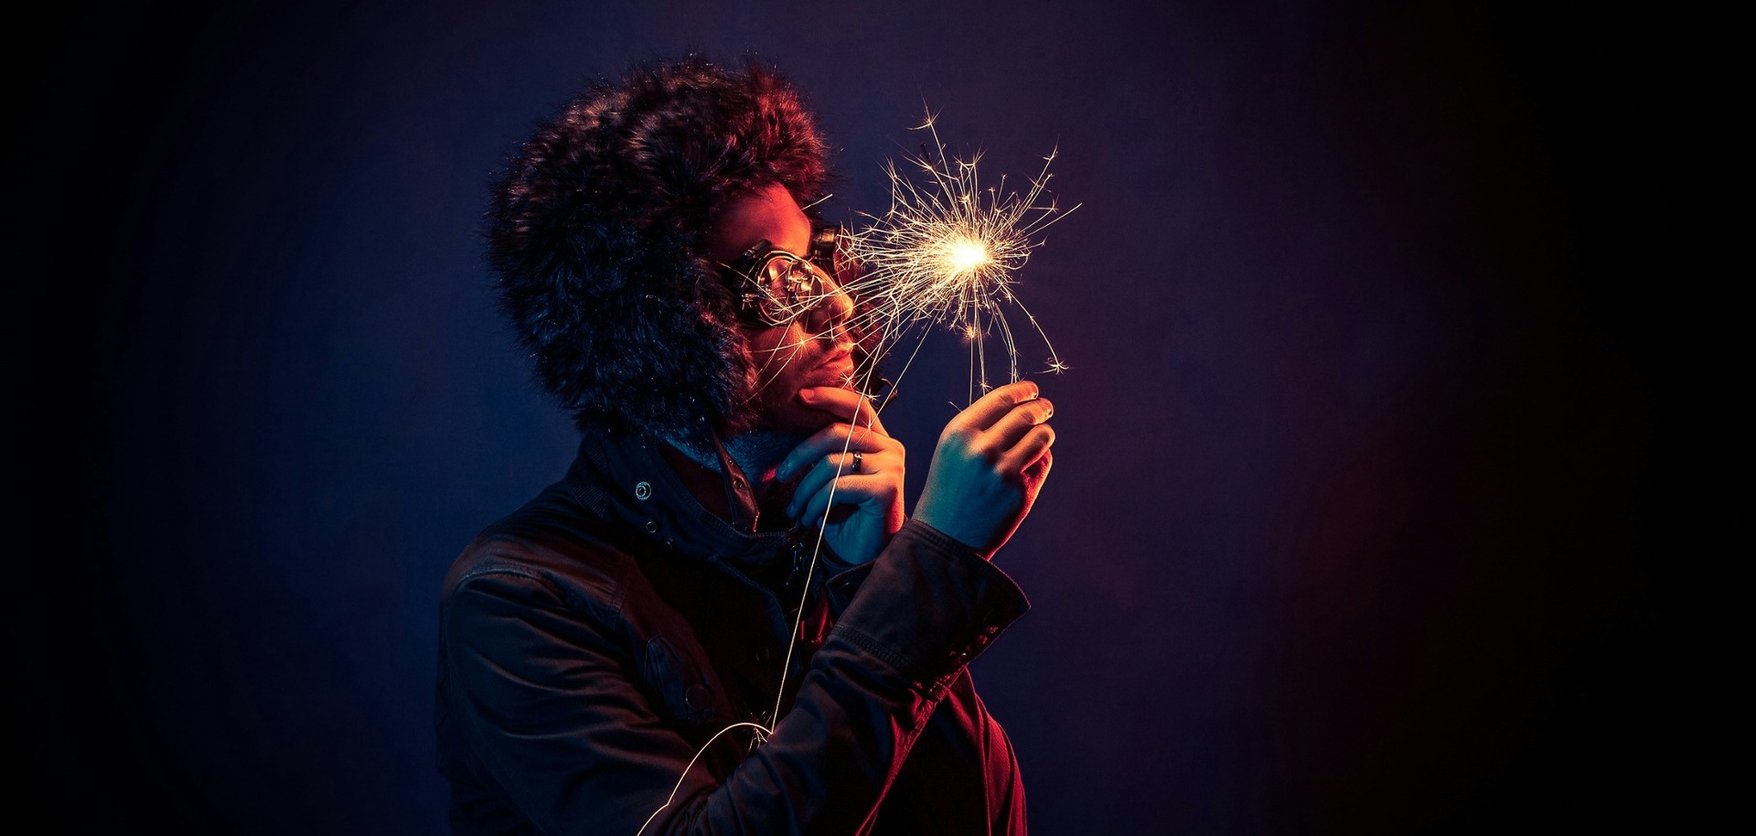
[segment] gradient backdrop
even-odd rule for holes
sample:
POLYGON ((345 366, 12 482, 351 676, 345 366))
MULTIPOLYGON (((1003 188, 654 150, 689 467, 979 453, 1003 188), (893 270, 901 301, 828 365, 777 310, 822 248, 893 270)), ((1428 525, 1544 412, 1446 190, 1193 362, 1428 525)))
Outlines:
MULTIPOLYGON (((1476 4, 1018 3, 241 3, 212 8, 61 9, 7 61, 23 94, 9 138, 11 285, 23 295, 25 415, 21 573, 8 598, 16 752, 30 802, 77 831, 128 824, 185 833, 435 833, 445 820, 431 729, 438 582, 473 533, 561 475, 575 443, 567 418, 540 396, 492 308, 479 234, 489 181, 513 145, 590 78, 696 47, 723 61, 754 51, 793 76, 821 117, 841 173, 830 217, 885 206, 881 160, 918 147, 910 127, 928 102, 953 149, 986 149, 989 174, 1027 175, 1057 145, 1056 190, 1078 204, 1026 269, 1020 291, 1073 370, 1041 383, 1058 405, 1056 467, 1036 512, 1000 558, 1035 607, 973 670, 1017 747, 1038 832, 1413 832, 1587 828, 1674 813, 1652 782, 1671 772, 1659 724, 1675 692, 1673 577, 1659 557, 1663 385, 1651 333, 1664 316, 1639 289, 1660 264, 1667 225, 1654 140, 1663 87, 1641 62, 1669 36, 1650 21, 1476 4)), ((960 346, 944 340, 911 375, 887 421, 911 450, 912 497, 966 374, 960 346)))

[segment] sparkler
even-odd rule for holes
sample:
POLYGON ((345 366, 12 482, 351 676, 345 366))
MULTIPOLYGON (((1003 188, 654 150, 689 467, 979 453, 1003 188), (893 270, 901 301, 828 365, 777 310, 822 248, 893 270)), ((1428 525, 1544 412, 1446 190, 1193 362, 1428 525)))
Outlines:
POLYGON ((1004 308, 1014 308, 1024 316, 1049 353, 1044 372, 1058 373, 1067 370, 1037 320, 1014 294, 1015 274, 1042 241, 1041 232, 1079 207, 1061 210, 1046 190, 1055 153, 1051 151, 1023 194, 1007 190, 1004 176, 994 186, 982 187, 978 172, 980 153, 965 159, 948 154, 936 131, 935 116, 929 111, 916 130, 926 130, 932 141, 918 157, 905 157, 906 166, 923 177, 917 184, 892 161, 886 163, 892 203, 883 215, 865 215, 871 223, 849 236, 847 254, 862 264, 864 273, 846 289, 866 307, 857 326, 874 339, 873 357, 882 357, 919 325, 923 342, 930 327, 938 324, 961 336, 970 347, 970 399, 990 388, 986 338, 997 333, 1004 345, 1009 381, 1019 380, 1018 344, 1004 308))

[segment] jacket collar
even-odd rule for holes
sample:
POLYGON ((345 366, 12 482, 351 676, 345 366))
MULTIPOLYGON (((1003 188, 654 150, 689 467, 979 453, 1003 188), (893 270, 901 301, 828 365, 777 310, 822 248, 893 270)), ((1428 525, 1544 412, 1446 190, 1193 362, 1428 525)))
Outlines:
POLYGON ((662 455, 663 440, 639 433, 613 430, 597 430, 584 433, 577 457, 564 480, 580 501, 609 520, 621 522, 663 548, 702 558, 758 567, 765 566, 782 557, 798 536, 797 530, 757 533, 740 531, 702 505, 662 455))

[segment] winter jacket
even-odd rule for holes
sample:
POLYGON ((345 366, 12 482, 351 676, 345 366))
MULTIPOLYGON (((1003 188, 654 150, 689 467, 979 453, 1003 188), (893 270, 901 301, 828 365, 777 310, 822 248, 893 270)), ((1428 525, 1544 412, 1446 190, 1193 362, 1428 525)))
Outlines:
POLYGON ((451 821, 456 834, 596 834, 677 833, 968 834, 1025 832, 1024 795, 1012 746, 975 691, 965 666, 1029 607, 1019 588, 990 561, 927 525, 910 520, 874 561, 850 567, 818 545, 813 530, 766 533, 739 530, 701 506, 660 453, 659 442, 640 435, 589 433, 565 478, 475 538, 450 569, 442 594, 437 723, 440 770, 452 786, 451 821), (790 639, 795 637, 777 724, 771 723, 790 639))

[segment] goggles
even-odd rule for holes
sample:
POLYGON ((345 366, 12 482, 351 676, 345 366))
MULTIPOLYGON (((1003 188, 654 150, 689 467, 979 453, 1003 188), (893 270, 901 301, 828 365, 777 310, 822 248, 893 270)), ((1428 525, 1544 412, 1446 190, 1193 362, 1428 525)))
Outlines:
POLYGON ((769 240, 758 241, 730 264, 722 265, 722 270, 736 291, 740 316, 771 327, 785 326, 825 304, 842 288, 833 278, 845 264, 842 240, 846 232, 841 226, 826 226, 815 229, 806 256, 775 248, 769 240))

